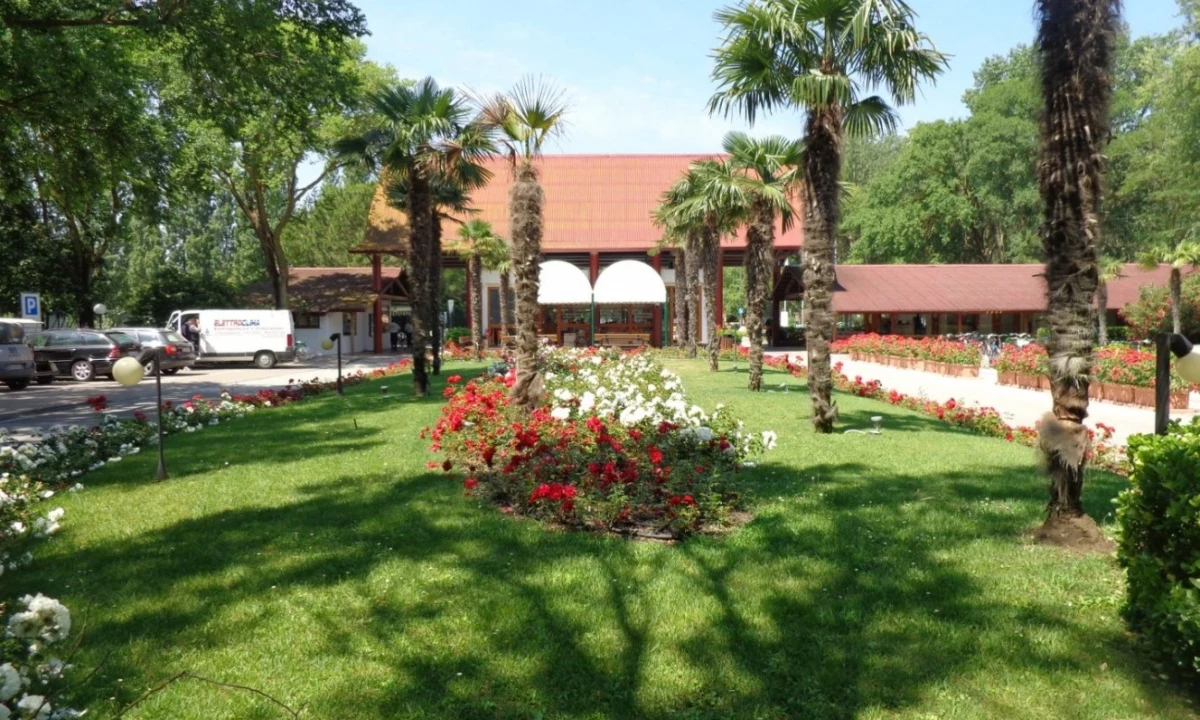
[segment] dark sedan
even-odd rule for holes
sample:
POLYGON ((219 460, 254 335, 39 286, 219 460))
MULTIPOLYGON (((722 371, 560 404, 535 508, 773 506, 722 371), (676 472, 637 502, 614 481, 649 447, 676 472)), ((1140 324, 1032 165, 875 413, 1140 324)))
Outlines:
POLYGON ((80 382, 90 381, 98 376, 112 376, 112 365, 122 357, 139 357, 142 351, 140 344, 132 337, 120 332, 81 329, 77 330, 52 330, 44 332, 35 337, 33 343, 38 375, 37 382, 41 384, 52 382, 56 376, 68 376, 80 382))
POLYGON ((145 366, 147 374, 154 375, 158 370, 156 355, 161 351, 161 366, 164 374, 170 375, 195 365, 197 358, 194 346, 180 334, 172 330, 152 328, 114 328, 115 331, 133 338, 143 347, 138 360, 145 366))

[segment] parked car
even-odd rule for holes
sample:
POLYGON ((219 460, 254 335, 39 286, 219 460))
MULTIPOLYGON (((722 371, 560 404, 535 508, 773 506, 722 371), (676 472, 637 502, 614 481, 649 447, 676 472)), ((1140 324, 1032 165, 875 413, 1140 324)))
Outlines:
POLYGON ((42 385, 51 382, 58 376, 68 376, 77 381, 86 382, 98 376, 111 377, 113 364, 122 357, 140 357, 142 350, 140 344, 132 337, 119 332, 81 329, 77 330, 52 330, 41 333, 34 340, 34 353, 37 366, 37 382, 42 385))
POLYGON ((0 321, 0 381, 4 382, 10 390, 24 390, 35 377, 35 363, 33 350, 26 342, 25 331, 23 325, 0 321))
POLYGON ((162 354, 161 364, 163 373, 169 375, 177 373, 181 369, 186 369, 195 365, 197 358, 194 346, 180 334, 174 331, 155 328, 114 328, 114 332, 120 332, 136 340, 142 346, 142 351, 138 359, 145 368, 147 373, 152 375, 158 371, 156 364, 156 356, 161 348, 162 354))

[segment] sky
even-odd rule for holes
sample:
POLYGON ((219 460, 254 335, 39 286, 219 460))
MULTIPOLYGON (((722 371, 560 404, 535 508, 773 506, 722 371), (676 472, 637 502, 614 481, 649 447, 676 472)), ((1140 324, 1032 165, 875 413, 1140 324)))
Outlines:
MULTIPOLYGON (((393 65, 401 78, 417 79, 431 74, 439 83, 488 93, 510 89, 523 75, 539 75, 564 89, 570 107, 565 137, 546 149, 550 152, 585 153, 683 153, 716 151, 728 129, 749 129, 737 120, 707 114, 706 103, 716 86, 710 78, 712 49, 718 44, 719 26, 712 18, 714 10, 729 3, 716 0, 468 0, 359 0, 372 34, 366 41, 370 60, 393 65)), ((1031 0, 908 0, 918 15, 917 25, 950 59, 950 67, 934 85, 923 88, 915 104, 899 109, 904 128, 919 122, 965 116, 962 93, 972 85, 972 74, 986 57, 1006 53, 1017 44, 1031 42, 1035 31, 1031 0)), ((1166 32, 1179 24, 1175 0, 1125 0, 1124 17, 1134 36, 1166 32)), ((751 130, 756 134, 801 134, 801 116, 790 110, 760 119, 751 130)))

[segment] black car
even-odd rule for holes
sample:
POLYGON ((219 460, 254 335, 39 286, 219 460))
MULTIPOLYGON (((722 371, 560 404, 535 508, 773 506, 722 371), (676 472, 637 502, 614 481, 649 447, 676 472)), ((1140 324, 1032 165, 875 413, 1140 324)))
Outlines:
POLYGON ((111 377, 113 364, 120 358, 129 356, 137 358, 142 352, 141 345, 133 338, 120 332, 81 329, 77 330, 53 330, 44 332, 35 337, 33 343, 38 376, 37 383, 44 384, 51 382, 58 376, 69 376, 80 382, 90 381, 99 375, 111 377))
POLYGON ((138 360, 144 365, 148 374, 152 375, 157 372, 156 355, 161 351, 161 363, 163 373, 169 375, 193 366, 197 359, 194 345, 176 331, 156 328, 114 328, 113 331, 121 333, 135 339, 143 348, 138 360))

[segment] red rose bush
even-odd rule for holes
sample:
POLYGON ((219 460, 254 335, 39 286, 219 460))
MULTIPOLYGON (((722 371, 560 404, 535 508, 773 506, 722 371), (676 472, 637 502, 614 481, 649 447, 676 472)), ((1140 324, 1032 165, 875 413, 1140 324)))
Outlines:
POLYGON ((526 516, 582 528, 663 537, 678 537, 724 524, 745 498, 740 472, 754 454, 775 445, 775 433, 746 433, 741 422, 719 406, 711 412, 687 402, 681 379, 648 356, 589 350, 554 350, 543 355, 546 404, 529 414, 509 404, 507 394, 513 375, 485 377, 449 386, 448 400, 436 425, 429 431, 433 450, 444 455, 444 461, 431 466, 463 473, 465 490, 526 516))

